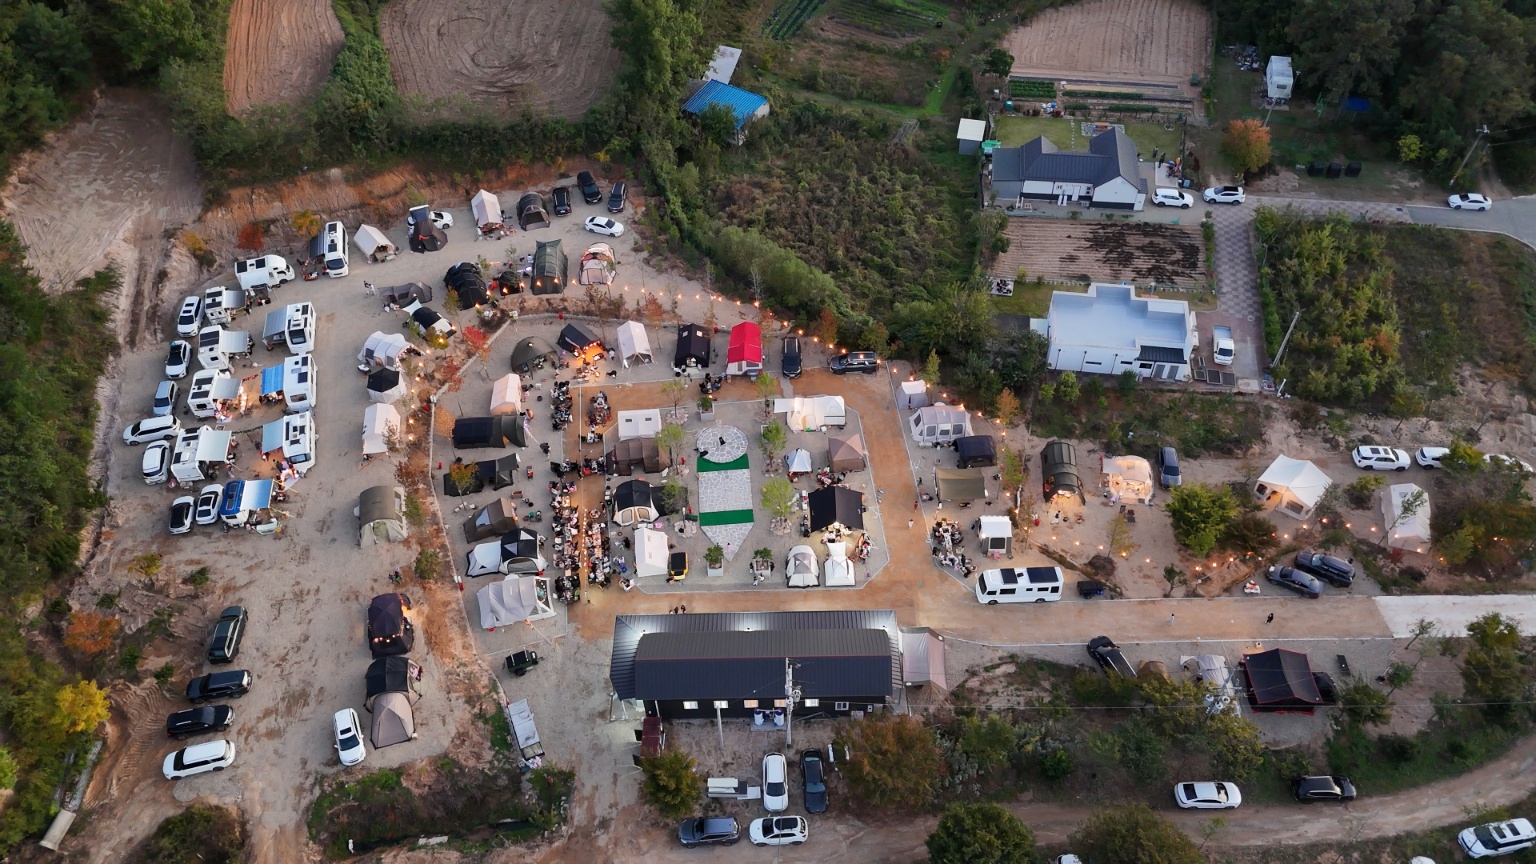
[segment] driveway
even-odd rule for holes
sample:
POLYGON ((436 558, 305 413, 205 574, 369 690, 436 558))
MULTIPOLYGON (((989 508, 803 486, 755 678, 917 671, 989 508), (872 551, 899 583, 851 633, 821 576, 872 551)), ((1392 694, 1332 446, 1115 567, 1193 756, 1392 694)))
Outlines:
POLYGON ((1536 196, 1498 200, 1490 210, 1481 212, 1453 210, 1445 206, 1409 206, 1405 208, 1414 224, 1470 230, 1502 233, 1536 249, 1536 196))

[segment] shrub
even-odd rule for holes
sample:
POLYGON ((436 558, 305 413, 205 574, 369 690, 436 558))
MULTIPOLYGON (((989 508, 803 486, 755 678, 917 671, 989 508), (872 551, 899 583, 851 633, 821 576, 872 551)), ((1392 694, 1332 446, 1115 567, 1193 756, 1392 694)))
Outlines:
POLYGON ((1042 777, 1051 782, 1058 782, 1070 775, 1075 768, 1074 760, 1070 752, 1064 748, 1058 747, 1053 749, 1042 751, 1039 756, 1039 769, 1042 777))
POLYGON ((643 774, 641 790, 643 799, 667 819, 680 819, 693 811, 700 795, 699 777, 694 759, 680 750, 668 749, 655 756, 641 757, 640 764, 643 774))
POLYGON ((1374 499, 1377 492, 1385 483, 1385 479, 1379 475, 1369 474, 1360 477, 1349 484, 1344 489, 1344 496, 1348 504, 1355 509, 1371 509, 1375 503, 1374 499))
POLYGON ((1210 552, 1237 514, 1237 504, 1229 488, 1197 484, 1186 484, 1173 488, 1165 508, 1170 517, 1176 541, 1197 556, 1204 556, 1210 552))
POLYGON ((235 864, 240 861, 247 842, 246 828, 238 813, 230 809, 208 805, 197 804, 162 821, 151 836, 144 841, 129 860, 131 864, 235 864))
POLYGON ((1019 818, 996 804, 951 803, 946 809, 933 832, 926 841, 930 864, 974 864, 979 861, 994 864, 1033 864, 1037 859, 1033 835, 1019 818))
POLYGON ((439 552, 433 548, 423 548, 417 554, 413 568, 416 578, 425 581, 435 578, 439 571, 441 565, 439 552))
POLYGON ((853 794, 866 803, 876 808, 910 809, 925 807, 931 802, 938 784, 946 774, 945 762, 931 730, 913 716, 876 713, 842 725, 836 735, 837 745, 853 754, 843 767, 843 773, 853 794))

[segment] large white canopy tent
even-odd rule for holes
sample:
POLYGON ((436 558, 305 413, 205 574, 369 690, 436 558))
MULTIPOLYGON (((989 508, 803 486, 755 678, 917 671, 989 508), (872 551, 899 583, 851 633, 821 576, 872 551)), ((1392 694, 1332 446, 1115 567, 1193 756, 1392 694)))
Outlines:
POLYGON ((547 600, 549 595, 547 578, 535 575, 510 575, 504 580, 487 585, 477 593, 482 627, 488 629, 552 617, 554 613, 547 600))
POLYGON ((1265 505, 1298 519, 1309 519, 1316 506, 1331 485, 1333 481, 1310 461, 1295 459, 1282 455, 1277 457, 1258 480, 1254 489, 1255 497, 1265 505))
POLYGON ((667 534, 644 527, 638 527, 635 531, 635 564, 637 577, 654 576, 666 576, 668 571, 668 551, 667 534))
POLYGON ((399 357, 411 347, 404 335, 397 333, 385 333, 376 331, 368 337, 358 356, 359 362, 365 366, 392 369, 399 369, 399 357))
POLYGON ((635 363, 652 363, 654 359, 648 335, 643 325, 632 320, 619 325, 617 329, 617 340, 621 362, 626 368, 635 363))
POLYGON ((392 404, 372 404, 365 409, 363 428, 363 455, 370 455, 382 453, 389 451, 389 437, 401 434, 402 425, 400 414, 392 404))
POLYGON ((843 426, 846 422, 846 405, 842 396, 820 395, 818 396, 798 396, 790 398, 779 398, 774 400, 774 413, 786 413, 786 424, 791 431, 814 431, 826 426, 843 426))
POLYGON ((1152 469, 1147 460, 1136 455, 1102 459, 1102 470, 1112 492, 1122 498, 1130 498, 1142 503, 1148 503, 1153 495, 1152 469))
POLYGON ((522 401, 521 378, 517 374, 510 373, 498 379, 493 385, 489 413, 493 415, 507 415, 519 413, 522 409, 522 401))

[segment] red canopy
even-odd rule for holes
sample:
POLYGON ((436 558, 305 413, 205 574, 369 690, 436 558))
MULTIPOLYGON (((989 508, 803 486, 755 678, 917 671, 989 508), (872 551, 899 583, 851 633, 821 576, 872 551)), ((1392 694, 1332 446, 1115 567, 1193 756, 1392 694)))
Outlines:
POLYGON ((727 358, 728 364, 742 363, 761 364, 763 356, 761 331, 758 324, 750 322, 744 322, 732 327, 727 358))

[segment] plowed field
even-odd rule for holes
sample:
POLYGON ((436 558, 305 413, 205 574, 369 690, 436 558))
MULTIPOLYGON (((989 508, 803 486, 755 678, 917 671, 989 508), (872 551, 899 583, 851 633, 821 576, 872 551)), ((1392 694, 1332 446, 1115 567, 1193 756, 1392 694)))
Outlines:
POLYGON ((1012 74, 1056 81, 1067 80, 1080 89, 1098 89, 1095 85, 1147 85, 1188 88, 1191 73, 1205 73, 1211 24, 1208 13, 1194 0, 1088 0, 1042 12, 1011 33, 1005 43, 1015 58, 1012 74))
POLYGON ((618 55, 610 42, 610 24, 598 0, 394 0, 381 13, 380 32, 389 51, 396 83, 402 94, 437 99, 463 97, 480 104, 510 111, 525 106, 546 115, 576 119, 601 96, 618 67, 618 55))
POLYGON ((344 37, 330 0, 235 0, 230 8, 224 72, 224 86, 228 109, 236 115, 255 106, 293 103, 317 92, 328 76, 344 37))

